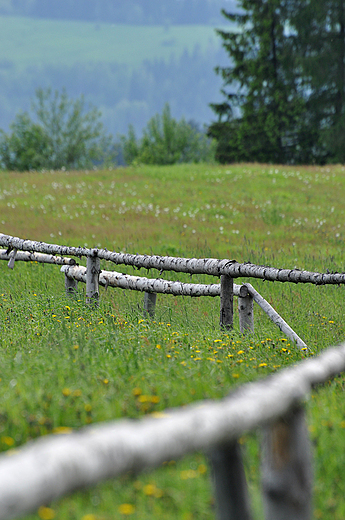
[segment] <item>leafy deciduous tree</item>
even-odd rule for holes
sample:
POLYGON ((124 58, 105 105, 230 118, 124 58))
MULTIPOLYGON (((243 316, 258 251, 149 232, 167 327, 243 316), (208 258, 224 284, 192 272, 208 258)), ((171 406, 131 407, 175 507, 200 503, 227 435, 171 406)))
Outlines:
POLYGON ((175 120, 171 115, 169 104, 166 104, 161 115, 157 114, 151 118, 143 132, 143 136, 141 140, 137 141, 133 127, 130 127, 128 137, 122 136, 122 142, 125 160, 128 165, 135 161, 147 164, 169 164, 189 162, 205 162, 213 160, 214 156, 214 144, 209 138, 183 119, 179 121, 175 120))
POLYGON ((83 97, 76 100, 69 99, 64 89, 61 93, 47 89, 38 89, 32 106, 36 121, 33 121, 27 113, 17 115, 11 126, 11 133, 7 134, 2 132, 0 138, 0 165, 6 169, 15 170, 26 170, 43 168, 58 169, 63 167, 70 168, 81 168, 89 166, 95 161, 111 158, 111 138, 105 134, 100 118, 101 113, 94 108, 86 109, 83 97))

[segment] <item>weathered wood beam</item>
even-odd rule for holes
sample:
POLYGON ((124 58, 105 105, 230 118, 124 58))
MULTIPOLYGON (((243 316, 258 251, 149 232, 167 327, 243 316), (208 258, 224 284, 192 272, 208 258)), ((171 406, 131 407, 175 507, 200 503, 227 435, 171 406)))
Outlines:
POLYGON ((222 275, 220 281, 221 290, 220 291, 220 327, 229 330, 233 328, 233 296, 234 292, 233 283, 233 278, 227 275, 222 275))
POLYGON ((253 288, 251 284, 248 283, 244 284, 247 288, 250 295, 252 296, 254 300, 262 309, 267 315, 279 328, 285 335, 297 344, 301 348, 307 348, 307 345, 305 343, 293 330, 265 299, 253 288))
POLYGON ((96 255, 87 257, 86 278, 86 304, 93 304, 97 305, 99 301, 99 275, 101 271, 100 268, 100 259, 96 255))
POLYGON ((151 293, 145 292, 144 299, 144 317, 146 318, 148 314, 151 319, 154 319, 155 315, 155 311, 157 295, 156 293, 151 293))
POLYGON ((0 245, 7 247, 15 247, 19 250, 41 252, 48 254, 58 254, 62 256, 67 255, 81 257, 96 254, 101 259, 111 261, 116 264, 130 265, 140 268, 164 270, 194 274, 207 274, 216 276, 227 275, 233 278, 250 277, 273 281, 300 283, 310 283, 318 285, 331 284, 345 284, 345 273, 321 273, 305 271, 294 269, 281 269, 265 266, 260 266, 248 263, 241 264, 234 260, 205 259, 153 256, 111 252, 104 249, 91 249, 79 247, 62 246, 17 238, 8 235, 0 234, 0 245))
POLYGON ((243 464, 241 451, 239 443, 236 441, 217 446, 210 451, 209 456, 212 466, 212 473, 215 492, 217 516, 218 520, 251 520, 252 518, 250 501, 246 478, 243 464))
MULTIPOLYGON (((39 253, 35 253, 24 251, 17 251, 15 259, 17 261, 32 262, 45 263, 59 265, 71 265, 75 266, 77 261, 73 258, 59 257, 51 255, 39 253)), ((11 259, 11 254, 12 252, 8 254, 6 250, 0 250, 0 260, 4 260, 7 261, 11 259)))
MULTIPOLYGON (((220 284, 195 284, 169 281, 161 279, 150 279, 143 277, 127 275, 113 271, 102 271, 99 278, 99 284, 106 287, 110 286, 116 288, 127 289, 152 293, 171 294, 177 296, 181 295, 195 297, 205 296, 214 297, 220 296, 220 284)), ((61 269, 67 276, 76 280, 86 283, 86 268, 82 266, 74 267, 63 266, 61 269)), ((249 294, 245 285, 238 285, 234 284, 234 295, 244 297, 249 294)))
POLYGON ((304 408, 300 405, 274 423, 265 427, 263 433, 262 470, 262 479, 264 506, 266 513, 266 520, 310 520, 312 516, 312 458, 304 408))
POLYGON ((252 295, 248 293, 248 295, 244 297, 239 297, 238 300, 239 319, 240 331, 243 333, 248 332, 254 332, 254 311, 253 306, 254 300, 252 295))
POLYGON ((0 455, 0 520, 5 520, 37 509, 40 505, 45 504, 74 490, 93 485, 101 481, 131 471, 137 471, 158 466, 167 460, 175 460, 189 453, 202 450, 209 450, 212 446, 233 442, 245 432, 279 419, 303 399, 315 384, 323 383, 333 376, 345 370, 345 344, 339 347, 326 350, 318 357, 306 359, 296 366, 285 369, 261 381, 244 385, 222 401, 204 401, 176 410, 168 410, 159 414, 157 418, 151 417, 138 421, 122 420, 104 425, 88 427, 70 435, 56 436, 50 435, 31 442, 14 452, 10 458, 8 454, 0 455))

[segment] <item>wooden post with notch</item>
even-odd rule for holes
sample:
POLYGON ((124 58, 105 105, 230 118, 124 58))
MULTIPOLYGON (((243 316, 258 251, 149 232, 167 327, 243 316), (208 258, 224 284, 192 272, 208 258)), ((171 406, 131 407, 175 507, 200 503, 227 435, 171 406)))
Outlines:
POLYGON ((253 295, 249 294, 248 290, 244 284, 240 289, 240 294, 238 298, 239 321, 240 329, 241 333, 250 332, 254 333, 254 311, 253 307, 254 302, 253 295))
POLYGON ((87 259, 86 284, 86 303, 91 304, 98 305, 99 299, 99 284, 100 264, 100 260, 95 254, 92 256, 88 256, 87 259))
POLYGON ((228 275, 221 275, 220 282, 221 282, 220 301, 220 327, 229 330, 233 328, 233 278, 228 275))
POLYGON ((296 407, 281 419, 263 429, 262 474, 263 499, 266 516, 266 520, 310 520, 312 515, 312 466, 310 444, 304 409, 301 405, 296 407))
POLYGON ((228 444, 218 446, 213 449, 209 454, 210 461, 212 466, 212 471, 216 502, 217 520, 252 520, 248 488, 242 460, 240 444, 236 441, 228 444))

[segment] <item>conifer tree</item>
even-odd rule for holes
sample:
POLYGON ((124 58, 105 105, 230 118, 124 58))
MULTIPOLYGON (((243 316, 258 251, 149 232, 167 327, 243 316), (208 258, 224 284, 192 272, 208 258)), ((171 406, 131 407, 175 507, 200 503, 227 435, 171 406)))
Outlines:
POLYGON ((303 88, 307 96, 307 106, 308 110, 306 120, 307 124, 314 129, 318 136, 314 144, 314 150, 319 162, 345 162, 345 0, 311 0, 307 2, 299 0, 291 0, 290 26, 293 30, 294 51, 299 61, 303 88))
POLYGON ((310 147, 313 140, 310 127, 305 127, 302 116, 305 111, 305 101, 299 89, 298 76, 292 48, 294 41, 286 30, 289 13, 289 0, 239 0, 239 7, 243 10, 241 14, 233 14, 223 11, 224 16, 233 23, 235 28, 230 31, 219 30, 218 33, 223 41, 223 45, 230 57, 230 66, 216 69, 224 81, 223 93, 226 99, 223 103, 211 105, 219 120, 209 126, 209 135, 218 140, 217 158, 220 162, 249 161, 284 163, 291 162, 309 162, 310 147))

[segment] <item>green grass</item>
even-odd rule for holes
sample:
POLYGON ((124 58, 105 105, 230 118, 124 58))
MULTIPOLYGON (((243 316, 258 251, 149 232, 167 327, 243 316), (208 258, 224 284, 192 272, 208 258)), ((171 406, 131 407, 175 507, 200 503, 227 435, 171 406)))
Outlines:
POLYGON ((17 17, 0 16, 0 29, 1 39, 3 43, 0 47, 0 62, 11 62, 20 70, 32 66, 53 64, 58 65, 70 66, 77 62, 92 63, 104 62, 109 63, 114 62, 126 64, 132 67, 137 67, 146 59, 161 59, 168 60, 173 54, 177 59, 187 48, 191 53, 197 44, 202 50, 211 44, 218 47, 219 43, 213 27, 207 26, 172 26, 168 29, 160 26, 134 26, 97 23, 43 20, 17 17))
MULTIPOLYGON (((17 263, 12 271, 1 261, 0 270, 1 367, 0 372, 0 447, 4 452, 41 435, 123 417, 138 417, 205 398, 222 398, 233 387, 269 374, 342 341, 344 337, 343 307, 344 287, 281 284, 251 280, 252 284, 277 310, 310 347, 309 354, 299 351, 256 307, 254 336, 243 336, 239 333, 236 315, 234 331, 228 334, 219 332, 219 299, 158 296, 156 318, 153 323, 142 319, 143 296, 134 292, 102 288, 99 310, 85 307, 85 287, 81 284, 76 299, 64 296, 64 279, 57 266, 17 263)), ((344 211, 342 205, 344 193, 344 169, 339 166, 327 168, 300 168, 253 165, 227 166, 205 165, 175 167, 142 167, 107 171, 0 174, 0 220, 2 233, 63 244, 97 246, 129 252, 224 257, 273 265, 321 270, 343 270, 344 211)), ((132 504, 132 519, 214 519, 214 507, 207 459, 201 454, 194 454, 181 461, 171 461, 159 470, 135 476, 127 475, 87 491, 76 493, 51 505, 52 510, 40 509, 40 516, 83 520, 123 518, 121 504, 132 504)), ((343 441, 345 424, 344 389, 343 378, 338 378, 318 388, 307 403, 308 419, 315 457, 315 518, 343 520, 345 514, 343 441)), ((259 453, 256 433, 250 433, 241 439, 256 518, 263 519, 259 488, 259 453)), ((190 276, 165 272, 164 277, 189 281, 190 276)), ((193 281, 208 282, 214 278, 194 275, 193 281)), ((126 273, 134 270, 120 266, 115 268, 126 273)), ((114 269, 113 265, 102 263, 102 269, 114 269)))

